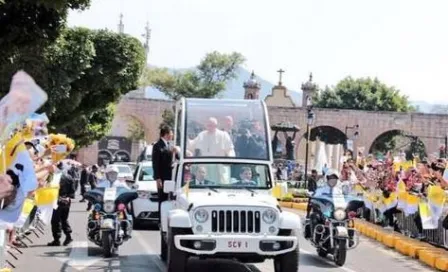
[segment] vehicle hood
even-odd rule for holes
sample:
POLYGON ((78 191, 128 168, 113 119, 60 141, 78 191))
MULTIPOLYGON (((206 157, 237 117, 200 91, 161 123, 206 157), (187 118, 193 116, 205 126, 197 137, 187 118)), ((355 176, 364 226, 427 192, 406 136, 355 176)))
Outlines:
POLYGON ((154 181, 139 181, 135 184, 138 184, 138 188, 137 189, 138 191, 142 191, 157 192, 157 183, 154 179, 154 181))
POLYGON ((272 196, 270 191, 256 191, 256 193, 252 193, 248 191, 238 190, 232 190, 234 191, 218 189, 218 193, 204 189, 199 190, 190 190, 189 194, 183 193, 179 195, 179 199, 181 203, 188 206, 192 203, 195 207, 202 206, 233 206, 237 205, 250 206, 275 207, 278 205, 277 199, 272 196))

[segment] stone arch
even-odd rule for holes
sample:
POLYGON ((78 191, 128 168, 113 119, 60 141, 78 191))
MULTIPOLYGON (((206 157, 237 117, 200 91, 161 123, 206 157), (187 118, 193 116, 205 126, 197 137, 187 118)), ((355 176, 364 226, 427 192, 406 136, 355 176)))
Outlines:
POLYGON ((414 154, 422 158, 427 156, 427 147, 423 139, 413 135, 407 131, 396 129, 390 129, 392 130, 387 130, 380 133, 376 136, 370 145, 369 150, 369 154, 377 155, 381 154, 385 154, 386 152, 391 151, 393 155, 398 154, 402 151, 406 154, 406 159, 411 160, 414 154))
POLYGON ((111 162, 113 158, 113 154, 108 150, 106 149, 102 149, 98 151, 97 158, 97 163, 98 165, 102 165, 107 164, 111 162))
MULTIPOLYGON (((319 140, 331 145, 341 144, 345 149, 347 137, 345 133, 338 128, 333 126, 323 125, 321 126, 316 126, 310 129, 310 142, 315 142, 319 137, 319 140)), ((296 139, 296 158, 303 163, 305 162, 306 147, 307 131, 298 139, 296 139)), ((309 154, 309 162, 313 160, 314 158, 312 147, 310 145, 309 154)), ((341 155, 343 150, 341 150, 341 155)))
POLYGON ((148 129, 145 124, 144 120, 135 115, 131 115, 129 114, 124 117, 127 119, 126 126, 126 136, 134 140, 134 141, 145 140, 147 137, 148 132, 147 131, 148 129))
POLYGON ((119 156, 121 157, 125 157, 127 159, 122 160, 120 159, 119 161, 127 162, 131 161, 131 154, 125 150, 117 150, 114 154, 114 156, 115 158, 119 156))

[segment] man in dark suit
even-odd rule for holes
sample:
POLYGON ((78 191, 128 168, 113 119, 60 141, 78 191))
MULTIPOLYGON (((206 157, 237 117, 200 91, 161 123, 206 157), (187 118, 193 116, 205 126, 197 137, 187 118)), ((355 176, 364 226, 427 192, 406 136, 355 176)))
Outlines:
POLYGON ((203 166, 198 166, 196 170, 195 175, 193 180, 191 180, 190 185, 196 186, 209 185, 213 185, 213 182, 210 181, 206 179, 206 168, 203 166))
MULTIPOLYGON (((172 180, 172 166, 174 150, 174 147, 171 141, 173 137, 173 132, 171 128, 167 126, 163 126, 160 131, 160 139, 154 144, 152 152, 152 159, 154 175, 154 178, 157 182, 158 189, 159 207, 159 211, 160 213, 161 203, 164 201, 168 200, 168 195, 163 192, 163 185, 165 180, 172 180)), ((159 222, 161 223, 160 218, 159 216, 159 222)))

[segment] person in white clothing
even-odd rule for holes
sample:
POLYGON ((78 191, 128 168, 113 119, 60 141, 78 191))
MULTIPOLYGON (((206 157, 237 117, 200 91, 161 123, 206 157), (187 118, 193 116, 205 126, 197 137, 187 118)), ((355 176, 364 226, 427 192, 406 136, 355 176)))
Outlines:
POLYGON ((98 183, 97 188, 103 188, 122 187, 129 189, 129 188, 125 183, 118 180, 118 169, 114 165, 110 165, 106 168, 105 173, 105 179, 102 180, 98 183))
POLYGON ((195 156, 202 157, 234 157, 235 155, 234 146, 229 134, 226 132, 218 129, 218 123, 216 118, 210 117, 206 125, 206 129, 198 134, 196 138, 188 142, 188 150, 192 152, 195 156))
POLYGON ((325 177, 327 182, 325 186, 318 188, 312 197, 316 197, 324 195, 343 194, 342 185, 342 184, 339 179, 339 176, 336 170, 332 169, 328 170, 325 177))

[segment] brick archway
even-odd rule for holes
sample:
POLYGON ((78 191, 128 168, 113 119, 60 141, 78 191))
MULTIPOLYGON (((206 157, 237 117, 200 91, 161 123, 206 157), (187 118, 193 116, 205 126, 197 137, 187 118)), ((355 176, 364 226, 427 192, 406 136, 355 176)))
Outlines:
MULTIPOLYGON (((140 122, 145 132, 145 139, 147 142, 151 142, 159 137, 159 126, 162 121, 162 114, 165 109, 172 109, 173 101, 163 100, 145 99, 128 97, 124 97, 117 106, 115 114, 118 118, 124 119, 128 116, 134 118, 140 122)), ((123 131, 124 127, 122 124, 121 128, 123 131)))
MULTIPOLYGON (((384 137, 388 134, 386 133, 394 133, 398 135, 400 133, 411 136, 411 135, 415 135, 415 136, 419 142, 420 141, 423 144, 426 155, 428 155, 428 149, 427 145, 428 141, 425 143, 424 139, 416 135, 409 131, 402 130, 396 129, 390 129, 385 131, 384 131, 377 134, 368 148, 368 150, 366 146, 366 152, 371 153, 373 146, 377 140, 378 140, 382 137, 384 137)), ((400 148, 400 146, 396 146, 397 150, 396 151, 399 149, 403 149, 403 150, 408 148, 408 146, 404 146, 400 148)), ((405 136, 404 136, 402 137, 407 137, 405 136)))
MULTIPOLYGON (((296 145, 295 149, 296 159, 300 161, 304 161, 305 159, 306 147, 306 140, 307 134, 305 130, 300 136, 296 138, 296 145)), ((333 130, 337 132, 341 137, 341 141, 338 143, 345 145, 345 141, 347 137, 347 135, 340 129, 336 127, 324 125, 320 125, 322 126, 313 126, 310 130, 310 141, 315 141, 315 136, 317 135, 318 136, 320 140, 324 141, 325 139, 320 138, 317 132, 317 134, 316 135, 315 131, 321 129, 319 128, 324 128, 327 130, 333 130)), ((329 143, 333 145, 333 142, 329 143)), ((311 147, 309 151, 310 153, 311 151, 311 147)))

